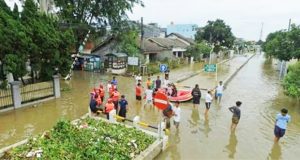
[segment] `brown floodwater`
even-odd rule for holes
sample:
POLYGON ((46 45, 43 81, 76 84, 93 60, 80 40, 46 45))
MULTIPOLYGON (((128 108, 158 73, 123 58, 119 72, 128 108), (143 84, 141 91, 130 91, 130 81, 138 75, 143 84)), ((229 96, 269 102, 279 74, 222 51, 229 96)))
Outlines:
MULTIPOLYGON (((163 159, 278 159, 296 159, 300 154, 300 107, 298 102, 283 95, 275 65, 264 59, 261 55, 257 55, 245 66, 229 84, 224 93, 223 99, 220 105, 213 104, 209 113, 208 119, 203 118, 204 104, 201 103, 199 108, 194 109, 190 102, 182 103, 181 106, 182 109, 181 122, 178 132, 174 127, 171 130, 169 145, 168 149, 157 157, 158 160, 163 159), (274 116, 283 106, 289 109, 289 112, 292 117, 292 121, 289 125, 286 135, 278 145, 273 145, 273 138, 274 116), (242 112, 242 116, 235 134, 230 134, 231 113, 228 111, 228 107, 232 106, 236 100, 240 100, 244 103, 241 108, 242 112)), ((87 113, 89 100, 89 93, 93 87, 98 86, 100 82, 105 83, 112 79, 112 75, 104 75, 97 73, 76 71, 71 81, 61 81, 62 88, 71 88, 63 92, 61 98, 39 104, 35 107, 30 107, 0 114, 0 148, 22 140, 30 136, 41 133, 45 130, 50 129, 60 118, 71 119, 75 119, 87 113)), ((135 102, 135 82, 133 77, 125 77, 117 76, 119 90, 121 94, 125 94, 129 102, 129 110, 128 117, 132 118, 136 115, 140 116, 141 120, 153 125, 157 125, 160 119, 161 114, 157 109, 148 107, 144 108, 141 104, 135 102)), ((193 86, 197 83, 202 88, 211 88, 215 86, 216 82, 215 74, 202 72, 198 75, 180 83, 186 89, 192 89, 187 86, 193 86)), ((217 80, 224 80, 238 68, 248 58, 244 56, 238 56, 230 61, 218 66, 218 76, 217 80)), ((170 72, 170 79, 173 81, 178 79, 185 75, 202 69, 202 64, 195 63, 170 72)))

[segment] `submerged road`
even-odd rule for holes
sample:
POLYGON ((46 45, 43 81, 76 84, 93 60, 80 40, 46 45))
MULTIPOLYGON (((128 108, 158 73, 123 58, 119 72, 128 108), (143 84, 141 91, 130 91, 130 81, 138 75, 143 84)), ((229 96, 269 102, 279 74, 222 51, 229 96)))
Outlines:
MULTIPOLYGON (((300 151, 300 107, 298 102, 283 95, 275 66, 260 55, 256 55, 233 79, 229 84, 225 90, 223 99, 220 105, 213 103, 207 120, 203 117, 204 111, 203 99, 199 108, 194 108, 190 102, 181 104, 182 113, 181 118, 181 123, 178 131, 172 126, 169 147, 166 151, 160 154, 158 160, 168 159, 172 160, 183 159, 276 159, 298 159, 300 151), (287 107, 292 117, 292 121, 289 125, 286 135, 278 145, 273 146, 273 138, 274 116, 283 106, 287 107), (240 122, 238 126, 235 134, 230 134, 231 114, 227 108, 235 104, 236 99, 243 102, 241 109, 242 113, 240 122)), ((61 87, 71 89, 62 93, 62 98, 42 103, 35 107, 31 107, 17 110, 1 114, 0 119, 1 123, 0 128, 0 148, 24 139, 30 136, 35 135, 51 128, 60 118, 75 119, 85 114, 88 109, 89 93, 92 87, 98 86, 100 81, 105 83, 112 78, 112 75, 101 75, 98 73, 79 72, 75 72, 72 81, 61 81, 61 87)), ((149 107, 144 108, 139 104, 135 102, 135 80, 131 77, 117 77, 119 84, 119 89, 122 94, 125 94, 129 102, 129 109, 128 118, 132 118, 136 115, 140 116, 141 120, 153 125, 158 124, 161 114, 157 109, 153 109, 149 107)), ((202 72, 196 76, 179 83, 183 86, 193 86, 197 83, 203 88, 213 88, 216 84, 215 74, 202 72)), ((218 71, 218 80, 224 80, 230 75, 242 64, 246 61, 248 57, 242 56, 237 57, 219 66, 218 71)), ((171 81, 186 74, 196 72, 202 69, 202 64, 194 64, 189 66, 170 71, 171 81)), ((192 89, 186 87, 183 89, 192 89)), ((203 96, 206 94, 202 91, 203 96)))
MULTIPOLYGON (((185 103, 181 104, 182 114, 182 120, 180 126, 179 131, 173 128, 170 137, 170 141, 169 148, 158 157, 157 160, 170 159, 174 160, 181 159, 252 159, 298 159, 300 154, 300 106, 298 102, 285 96, 282 91, 275 66, 261 55, 256 55, 236 76, 229 84, 225 90, 223 99, 220 105, 214 103, 211 108, 208 119, 204 119, 204 104, 202 103, 199 108, 194 109, 190 103, 185 103), (282 107, 286 107, 292 117, 292 121, 289 125, 285 136, 278 145, 273 145, 273 132, 275 115, 279 112, 282 107), (228 108, 234 105, 237 100, 242 101, 241 112, 241 120, 237 127, 235 134, 230 132, 231 117, 232 115, 228 108)), ((205 86, 209 85, 214 86, 211 82, 214 82, 212 77, 210 81, 204 81, 202 76, 197 76, 182 83, 187 84, 199 83, 205 86)))

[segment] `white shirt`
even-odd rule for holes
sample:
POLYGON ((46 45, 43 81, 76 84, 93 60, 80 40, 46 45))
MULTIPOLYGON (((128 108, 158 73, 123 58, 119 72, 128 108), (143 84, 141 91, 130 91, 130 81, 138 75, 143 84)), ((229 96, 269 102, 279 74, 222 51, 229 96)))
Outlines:
POLYGON ((145 92, 146 96, 146 100, 152 100, 153 98, 153 90, 151 90, 147 89, 145 92))
POLYGON ((136 85, 140 79, 141 82, 142 81, 142 77, 137 75, 136 77, 135 75, 136 85))
POLYGON ((205 98, 205 102, 212 102, 213 99, 211 95, 207 93, 205 98))
POLYGON ((216 89, 217 93, 223 93, 224 86, 222 85, 218 85, 216 89))
POLYGON ((167 88, 167 85, 171 82, 168 80, 164 79, 162 85, 163 88, 167 88))
POLYGON ((181 115, 180 117, 181 110, 180 107, 176 108, 178 107, 174 106, 173 109, 175 115, 174 116, 174 121, 179 122, 180 122, 181 115))

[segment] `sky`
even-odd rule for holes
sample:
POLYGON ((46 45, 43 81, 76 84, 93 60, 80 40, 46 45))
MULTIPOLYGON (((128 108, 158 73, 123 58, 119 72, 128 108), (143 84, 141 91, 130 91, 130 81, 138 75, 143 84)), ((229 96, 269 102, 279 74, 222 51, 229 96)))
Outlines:
POLYGON ((136 6, 133 8, 133 12, 128 14, 130 19, 135 20, 139 20, 142 16, 145 23, 158 23, 160 27, 165 27, 172 22, 175 24, 196 24, 200 27, 205 26, 208 20, 223 19, 227 25, 231 26, 233 34, 237 37, 249 40, 259 40, 262 24, 263 22, 263 32, 262 39, 264 40, 269 33, 279 30, 288 28, 289 20, 290 18, 293 23, 300 25, 300 0, 143 0, 145 7, 136 6))
MULTIPOLYGON (((263 22, 263 29, 262 40, 264 40, 269 33, 279 30, 288 28, 289 20, 290 18, 293 23, 300 25, 300 0, 142 0, 145 6, 146 7, 134 6, 132 13, 128 13, 130 20, 139 20, 142 16, 145 23, 158 23, 160 27, 165 27, 172 22, 175 24, 196 24, 200 27, 205 26, 208 20, 223 19, 227 25, 231 27, 234 35, 239 38, 243 38, 247 40, 259 40, 263 22)), ((20 4, 19 0, 5 0, 9 6, 13 6, 14 2, 20 4)))

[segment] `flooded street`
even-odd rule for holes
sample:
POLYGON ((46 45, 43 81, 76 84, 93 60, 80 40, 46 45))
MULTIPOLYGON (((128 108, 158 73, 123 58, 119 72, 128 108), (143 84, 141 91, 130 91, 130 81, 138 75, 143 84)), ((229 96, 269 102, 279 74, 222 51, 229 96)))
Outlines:
MULTIPOLYGON (((262 55, 256 55, 249 62, 232 80, 227 87, 220 105, 213 103, 209 113, 209 119, 204 119, 204 106, 203 99, 200 108, 193 108, 191 102, 183 103, 181 105, 182 112, 179 132, 172 128, 170 138, 169 148, 156 159, 161 160, 168 159, 172 160, 183 159, 297 159, 300 155, 300 107, 296 100, 293 100, 283 95, 275 65, 264 59, 262 55), (287 107, 293 120, 288 126, 287 134, 278 145, 273 146, 273 131, 275 114, 279 112, 282 107, 287 107), (242 115, 235 134, 230 134, 231 113, 227 108, 234 105, 237 100, 243 101, 241 108, 242 115)), ((24 139, 31 135, 37 134, 49 129, 62 117, 72 120, 84 115, 88 111, 89 95, 92 87, 98 86, 100 81, 106 84, 108 80, 112 80, 112 75, 101 75, 98 73, 92 73, 79 71, 74 74, 72 81, 61 81, 62 88, 70 88, 71 90, 66 89, 62 94, 62 98, 50 101, 40 104, 36 107, 30 107, 5 113, 1 113, 0 118, 1 123, 0 128, 0 148, 24 139)), ((129 102, 129 110, 128 119, 137 115, 141 116, 141 120, 154 125, 158 124, 160 117, 160 112, 156 109, 147 107, 145 108, 135 102, 135 80, 131 77, 121 77, 117 76, 119 91, 125 95, 129 102)), ((190 90, 197 82, 201 88, 213 88, 216 84, 215 74, 203 72, 179 84, 190 90)), ((224 80, 235 71, 235 69, 248 59, 244 56, 239 56, 219 66, 218 71, 218 80, 224 80)), ((194 64, 182 69, 178 69, 170 72, 170 80, 178 79, 184 73, 197 71, 201 69, 201 64, 194 64)), ((203 97, 206 93, 202 91, 203 97)))
MULTIPOLYGON (((208 119, 204 119, 204 104, 202 103, 199 110, 194 108, 188 103, 180 105, 183 110, 180 130, 177 134, 173 128, 174 133, 170 136, 171 141, 168 150, 160 155, 157 159, 213 159, 298 159, 300 152, 300 107, 296 100, 293 100, 283 95, 277 71, 275 71, 275 67, 270 62, 265 60, 261 55, 257 55, 245 66, 229 84, 225 90, 223 99, 220 105, 213 104, 210 110, 208 119), (273 132, 275 115, 279 112, 282 107, 286 107, 292 117, 292 121, 289 125, 285 137, 280 141, 279 145, 273 145, 273 132), (234 105, 237 100, 242 101, 241 112, 241 119, 235 134, 230 134, 231 113, 227 108, 234 105)), ((184 82, 186 84, 198 82, 201 87, 201 82, 197 81, 197 77, 184 82)))

